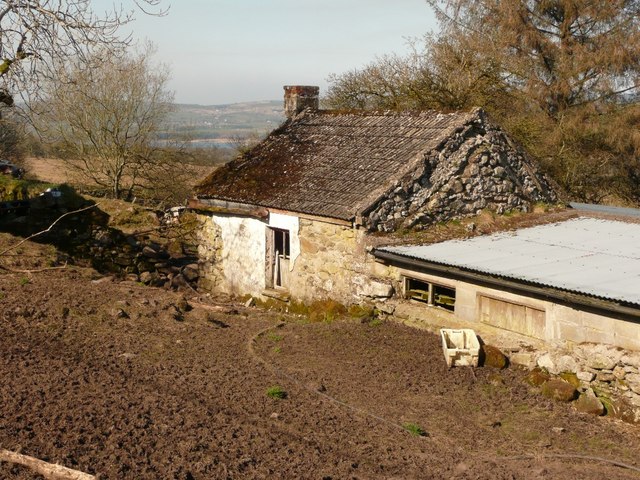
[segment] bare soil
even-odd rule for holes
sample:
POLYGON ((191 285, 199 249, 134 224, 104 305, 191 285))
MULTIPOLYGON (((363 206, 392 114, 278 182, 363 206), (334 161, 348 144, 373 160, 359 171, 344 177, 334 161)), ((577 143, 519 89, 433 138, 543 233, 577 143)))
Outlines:
MULTIPOLYGON (((394 323, 362 323, 354 319, 324 323, 308 323, 305 319, 232 304, 216 304, 208 297, 189 292, 186 299, 194 309, 187 311, 184 294, 104 278, 91 269, 69 268, 31 273, 15 271, 46 264, 52 248, 27 243, 9 265, 12 271, 0 271, 0 447, 110 479, 310 478, 458 478, 463 479, 640 478, 640 472, 602 461, 613 460, 639 469, 640 429, 611 419, 579 415, 568 406, 546 400, 523 381, 524 371, 458 368, 447 370, 437 336, 394 323), (286 393, 286 399, 270 398, 266 390, 279 385, 286 393), (427 433, 416 437, 402 427, 413 424, 427 433)), ((0 479, 38 478, 25 469, 1 463, 0 479)))

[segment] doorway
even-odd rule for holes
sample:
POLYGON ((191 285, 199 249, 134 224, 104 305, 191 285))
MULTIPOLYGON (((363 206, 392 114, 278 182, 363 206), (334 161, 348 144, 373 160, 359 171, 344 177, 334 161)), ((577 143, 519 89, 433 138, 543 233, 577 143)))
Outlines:
POLYGON ((269 227, 267 230, 267 245, 266 260, 267 258, 266 273, 267 285, 272 288, 284 289, 287 290, 289 286, 290 248, 290 232, 287 230, 269 227))

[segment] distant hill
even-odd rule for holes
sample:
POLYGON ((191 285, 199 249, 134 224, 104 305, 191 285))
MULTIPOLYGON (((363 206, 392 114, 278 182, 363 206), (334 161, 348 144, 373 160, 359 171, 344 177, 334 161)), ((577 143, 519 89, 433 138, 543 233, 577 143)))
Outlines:
POLYGON ((239 103, 223 105, 212 105, 176 104, 176 110, 169 117, 162 136, 168 140, 175 139, 183 140, 187 139, 195 146, 233 146, 239 138, 263 136, 281 124, 284 120, 283 101, 261 101, 239 103))

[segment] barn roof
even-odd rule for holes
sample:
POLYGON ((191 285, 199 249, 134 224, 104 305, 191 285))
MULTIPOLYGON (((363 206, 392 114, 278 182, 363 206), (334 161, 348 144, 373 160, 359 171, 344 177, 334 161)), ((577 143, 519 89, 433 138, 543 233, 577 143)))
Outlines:
POLYGON ((436 148, 466 125, 481 118, 479 111, 442 114, 432 111, 414 113, 380 112, 344 112, 307 110, 271 133, 265 140, 242 156, 214 172, 196 187, 197 198, 222 200, 340 219, 349 220, 371 205, 394 186, 395 182, 420 164, 426 153, 436 148))
POLYGON ((425 265, 430 264, 454 267, 462 270, 575 293, 640 307, 640 224, 618 221, 582 217, 562 222, 477 237, 471 239, 446 241, 438 244, 388 247, 375 249, 374 255, 387 254, 418 260, 425 265))

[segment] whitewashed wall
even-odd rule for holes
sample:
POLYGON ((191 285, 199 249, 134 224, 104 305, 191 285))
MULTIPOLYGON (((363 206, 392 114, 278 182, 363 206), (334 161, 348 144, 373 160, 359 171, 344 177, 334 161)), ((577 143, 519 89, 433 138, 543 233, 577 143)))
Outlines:
POLYGON ((211 215, 210 220, 214 226, 209 232, 219 238, 209 240, 218 247, 211 265, 216 272, 215 276, 217 279, 215 289, 230 294, 259 296, 266 287, 265 273, 267 228, 270 227, 288 230, 290 234, 290 270, 293 270, 296 260, 300 255, 299 220, 297 216, 271 213, 267 222, 252 218, 221 215, 211 215))

